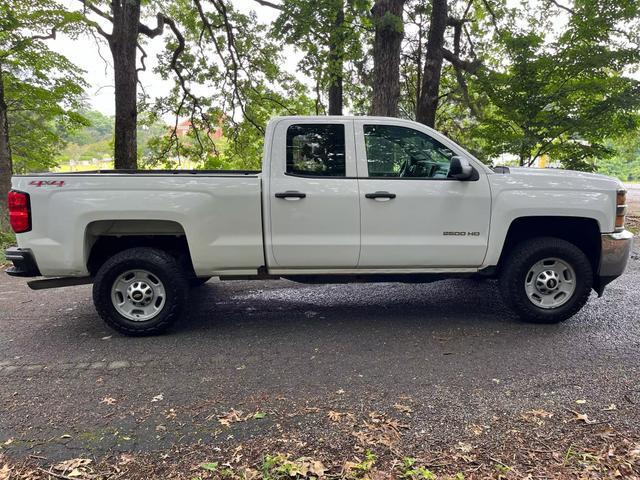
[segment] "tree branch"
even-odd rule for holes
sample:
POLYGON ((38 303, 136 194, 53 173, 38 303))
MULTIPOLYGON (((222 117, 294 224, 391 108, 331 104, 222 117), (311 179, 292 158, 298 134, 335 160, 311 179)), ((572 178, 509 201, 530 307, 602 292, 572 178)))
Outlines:
POLYGON ((575 15, 575 11, 572 8, 562 5, 555 0, 548 0, 549 2, 553 4, 557 7, 568 12, 569 13, 573 15, 575 15))
POLYGON ((113 22, 113 18, 109 15, 101 10, 89 1, 87 0, 79 0, 84 6, 85 8, 89 8, 90 10, 98 15, 103 18, 111 22, 113 22))
POLYGON ((447 49, 443 48, 443 57, 456 68, 458 68, 468 73, 473 74, 477 73, 482 64, 482 62, 478 59, 472 60, 470 61, 462 59, 447 49))
POLYGON ((482 2, 489 13, 494 27, 500 36, 502 37, 502 32, 498 25, 497 18, 495 12, 491 6, 488 0, 482 0, 482 2))
MULTIPOLYGON (((87 8, 102 18, 112 23, 113 23, 113 17, 112 17, 98 8, 89 1, 87 0, 77 0, 83 5, 84 9, 85 16, 87 8)), ((104 31, 97 22, 92 21, 85 17, 87 22, 96 29, 96 31, 108 41, 111 39, 111 35, 104 31)))
POLYGON ((141 33, 150 38, 153 38, 163 33, 165 21, 167 23, 167 17, 161 13, 156 14, 157 26, 153 29, 139 22, 138 28, 138 32, 141 33))
POLYGON ((264 6, 282 11, 284 10, 283 6, 278 4, 273 3, 267 0, 254 0, 254 1, 262 6, 264 6))

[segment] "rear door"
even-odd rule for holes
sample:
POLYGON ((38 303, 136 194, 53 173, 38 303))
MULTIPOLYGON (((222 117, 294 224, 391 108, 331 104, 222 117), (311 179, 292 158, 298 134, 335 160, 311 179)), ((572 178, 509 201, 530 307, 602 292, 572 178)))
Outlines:
POLYGON ((487 248, 491 202, 490 190, 486 173, 477 165, 474 179, 461 181, 448 177, 449 163, 454 155, 467 155, 450 141, 424 127, 400 121, 362 118, 355 121, 361 206, 361 252, 358 268, 425 268, 476 267, 482 264, 487 248))
POLYGON ((275 127, 271 144, 270 172, 267 209, 270 208, 270 253, 269 264, 272 269, 322 269, 355 268, 358 262, 360 247, 360 213, 358 183, 356 173, 353 119, 326 118, 282 119, 275 127))

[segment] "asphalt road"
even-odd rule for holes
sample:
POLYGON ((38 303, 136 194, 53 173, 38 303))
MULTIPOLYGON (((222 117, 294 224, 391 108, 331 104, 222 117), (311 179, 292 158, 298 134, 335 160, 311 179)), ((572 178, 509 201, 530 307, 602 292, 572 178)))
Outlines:
POLYGON ((449 280, 426 285, 381 284, 304 286, 288 282, 210 282, 193 293, 190 308, 183 321, 164 337, 126 338, 107 329, 95 313, 90 298, 91 286, 34 292, 27 289, 24 280, 0 276, 0 444, 11 457, 34 455, 54 459, 89 453, 97 456, 120 451, 150 451, 202 441, 225 448, 236 444, 276 442, 278 450, 302 446, 332 450, 355 440, 350 434, 330 433, 326 417, 331 410, 374 419, 376 413, 403 421, 400 448, 421 448, 473 438, 497 442, 503 433, 520 427, 523 413, 537 408, 555 414, 549 435, 562 437, 567 428, 582 428, 572 421, 572 410, 587 413, 592 421, 638 436, 640 431, 640 261, 637 249, 628 272, 608 288, 603 299, 593 296, 583 311, 562 325, 528 325, 515 319, 501 302, 495 281, 449 280), (243 411, 242 420, 225 428, 217 418, 235 409, 243 411))

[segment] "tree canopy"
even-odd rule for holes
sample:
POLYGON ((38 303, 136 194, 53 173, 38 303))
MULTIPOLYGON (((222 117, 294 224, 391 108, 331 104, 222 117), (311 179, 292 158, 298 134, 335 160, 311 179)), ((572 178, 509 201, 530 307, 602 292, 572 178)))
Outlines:
POLYGON ((50 0, 30 2, 7 0, 0 7, 0 71, 6 107, 8 158, 13 158, 14 170, 49 168, 64 144, 83 145, 92 137, 114 150, 116 166, 174 167, 184 160, 205 168, 258 168, 265 124, 273 115, 343 113, 396 115, 433 125, 489 163, 497 158, 529 166, 545 155, 556 165, 585 170, 601 169, 620 176, 635 176, 640 104, 640 85, 633 75, 640 63, 640 7, 636 0, 539 0, 518 5, 502 0, 254 0, 254 9, 239 8, 230 0, 134 0, 77 0, 77 8, 63 7, 50 0), (115 61, 115 135, 108 125, 113 121, 81 110, 83 87, 82 73, 64 57, 48 48, 57 33, 74 36, 82 32, 95 32, 107 39, 115 61), (146 41, 161 36, 163 44, 154 74, 173 83, 171 89, 157 99, 136 88, 139 72, 147 67, 146 41), (295 71, 287 70, 285 58, 293 53, 299 59, 295 71), (93 127, 64 134, 89 122, 93 127), (273 13, 269 22, 255 11, 273 13), (177 128, 187 120, 189 127, 186 134, 177 128))
POLYGON ((79 29, 79 15, 65 10, 60 4, 49 0, 26 2, 18 0, 4 0, 0 6, 0 202, 5 200, 11 173, 45 169, 53 165, 55 155, 63 143, 62 132, 85 124, 86 120, 79 112, 82 105, 85 84, 82 78, 82 72, 62 55, 50 49, 47 42, 54 39, 60 34, 76 35, 79 29))

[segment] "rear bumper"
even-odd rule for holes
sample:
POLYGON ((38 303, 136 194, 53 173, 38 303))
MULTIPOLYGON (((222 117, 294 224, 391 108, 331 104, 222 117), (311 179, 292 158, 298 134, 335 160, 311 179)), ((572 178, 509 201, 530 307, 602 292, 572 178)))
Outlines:
POLYGON ((11 276, 22 277, 33 277, 41 275, 34 256, 30 249, 22 249, 18 247, 11 247, 5 251, 5 255, 6 259, 12 262, 13 266, 7 269, 6 273, 11 276))
POLYGON ((596 290, 600 295, 606 285, 621 275, 625 271, 629 259, 633 244, 633 234, 626 230, 619 232, 603 234, 601 240, 601 254, 596 283, 596 290))

